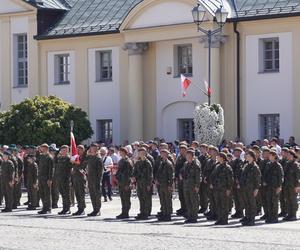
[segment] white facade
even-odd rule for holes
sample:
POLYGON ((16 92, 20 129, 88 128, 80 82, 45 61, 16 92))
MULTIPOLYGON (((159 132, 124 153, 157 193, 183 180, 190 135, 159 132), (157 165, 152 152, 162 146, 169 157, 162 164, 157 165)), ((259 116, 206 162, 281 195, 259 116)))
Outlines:
POLYGON ((260 129, 259 115, 264 114, 280 114, 280 138, 288 139, 293 128, 293 113, 294 115, 293 102, 293 52, 292 33, 286 32, 288 33, 273 33, 260 35, 248 36, 246 38, 246 68, 246 73, 244 93, 245 99, 245 108, 243 114, 245 118, 244 125, 246 143, 248 143, 260 137, 260 129), (259 45, 260 39, 267 38, 273 38, 278 36, 279 40, 280 68, 279 72, 261 73, 259 67, 261 55, 259 45))

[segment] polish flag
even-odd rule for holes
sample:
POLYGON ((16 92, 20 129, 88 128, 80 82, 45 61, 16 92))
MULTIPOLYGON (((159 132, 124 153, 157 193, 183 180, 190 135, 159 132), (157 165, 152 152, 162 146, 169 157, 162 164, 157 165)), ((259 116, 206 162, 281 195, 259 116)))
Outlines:
POLYGON ((208 85, 207 81, 203 82, 205 83, 206 92, 208 96, 211 96, 212 92, 212 90, 208 85))
POLYGON ((182 74, 181 73, 181 78, 182 92, 182 96, 185 97, 186 95, 186 91, 190 85, 191 84, 191 80, 190 80, 187 78, 182 74))
POLYGON ((71 160, 73 161, 77 161, 79 160, 77 148, 75 138, 73 133, 72 130, 70 135, 71 141, 71 145, 70 143, 71 147, 70 147, 71 149, 71 160))

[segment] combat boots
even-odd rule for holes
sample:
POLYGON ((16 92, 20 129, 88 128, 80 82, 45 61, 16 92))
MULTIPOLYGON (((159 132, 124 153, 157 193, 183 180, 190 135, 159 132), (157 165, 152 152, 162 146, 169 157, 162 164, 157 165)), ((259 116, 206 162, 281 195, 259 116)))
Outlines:
POLYGON ((83 209, 78 209, 78 211, 72 214, 72 216, 76 216, 85 215, 85 213, 83 209))

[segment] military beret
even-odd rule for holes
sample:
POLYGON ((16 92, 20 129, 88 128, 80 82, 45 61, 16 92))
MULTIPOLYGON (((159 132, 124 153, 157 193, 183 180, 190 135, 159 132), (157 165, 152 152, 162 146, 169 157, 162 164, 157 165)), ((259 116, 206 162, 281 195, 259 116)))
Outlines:
POLYGON ((160 150, 161 153, 165 153, 170 154, 169 150, 165 149, 160 150))
POLYGON ((224 152, 220 152, 222 153, 219 153, 219 157, 220 157, 224 159, 224 161, 228 161, 227 154, 224 153, 224 152))
POLYGON ((118 150, 124 152, 126 154, 128 154, 128 151, 126 147, 122 147, 118 150))
POLYGON ((49 145, 46 143, 45 143, 40 146, 43 147, 49 148, 49 145))
POLYGON ((269 147, 265 146, 263 146, 262 149, 263 152, 270 152, 271 151, 269 147))
POLYGON ((234 147, 234 151, 236 151, 243 152, 243 151, 240 147, 236 147, 235 149, 234 147))
POLYGON ((289 150, 289 154, 290 154, 295 158, 297 158, 296 152, 293 150, 289 150))
POLYGON ((283 146, 282 151, 287 152, 289 151, 289 148, 288 147, 284 147, 283 146))
POLYGON ((63 145, 59 148, 62 149, 69 149, 69 146, 67 145, 63 145))
POLYGON ((187 153, 195 155, 193 154, 195 154, 195 150, 192 148, 188 148, 187 153))
POLYGON ((260 152, 261 150, 259 146, 255 145, 251 147, 253 148, 252 149, 260 152))
POLYGON ((201 143, 199 147, 202 148, 208 148, 208 145, 204 143, 202 143, 202 145, 201 143))
POLYGON ((6 150, 3 154, 7 156, 11 156, 11 153, 7 151, 6 150))
POLYGON ((89 146, 92 147, 99 147, 99 145, 97 143, 93 143, 89 146))
POLYGON ((147 149, 144 147, 140 147, 138 150, 138 152, 145 151, 143 152, 147 152, 147 149))
POLYGON ((272 149, 269 151, 271 155, 273 155, 277 157, 278 156, 277 153, 275 149, 272 149))

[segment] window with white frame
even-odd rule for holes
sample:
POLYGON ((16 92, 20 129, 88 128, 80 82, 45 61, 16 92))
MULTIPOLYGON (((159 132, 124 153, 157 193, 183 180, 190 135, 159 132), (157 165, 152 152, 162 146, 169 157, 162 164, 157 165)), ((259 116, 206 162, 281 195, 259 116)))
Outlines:
POLYGON ((110 50, 106 50, 108 51, 97 51, 96 54, 96 80, 97 82, 106 81, 112 81, 112 75, 113 77, 112 68, 112 51, 110 50))
POLYGON ((263 72, 278 72, 279 70, 280 65, 279 48, 279 40, 278 36, 273 38, 266 38, 260 39, 260 71, 263 72))
POLYGON ((97 141, 99 141, 103 143, 110 144, 113 142, 113 122, 111 119, 107 119, 105 120, 97 120, 97 141))
POLYGON ((261 114, 259 115, 260 125, 260 135, 261 139, 270 139, 274 137, 280 137, 280 115, 278 114, 261 114))
POLYGON ((26 87, 28 84, 28 66, 27 45, 27 34, 18 34, 14 35, 14 73, 14 83, 15 87, 26 87))
POLYGON ((182 74, 186 76, 192 76, 193 72, 192 52, 192 46, 191 44, 188 44, 184 45, 177 45, 176 44, 174 53, 175 57, 175 76, 179 76, 182 74))
POLYGON ((58 54, 60 55, 55 55, 55 68, 54 72, 55 76, 54 75, 55 83, 56 84, 66 84, 70 83, 70 55, 68 54, 58 54))

